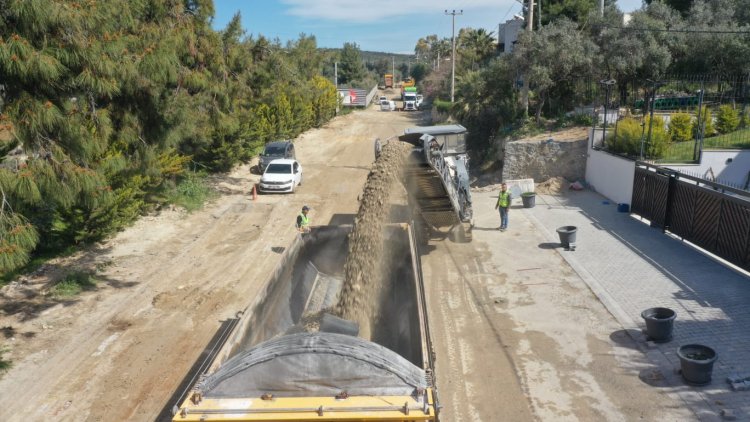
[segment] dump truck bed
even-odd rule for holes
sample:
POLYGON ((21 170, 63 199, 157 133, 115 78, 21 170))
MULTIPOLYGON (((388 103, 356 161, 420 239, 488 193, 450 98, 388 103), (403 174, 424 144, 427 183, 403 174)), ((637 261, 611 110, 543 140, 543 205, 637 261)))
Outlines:
POLYGON ((328 315, 311 321, 320 325, 320 331, 309 332, 310 315, 318 315, 336 302, 341 285, 350 226, 332 226, 316 228, 312 233, 297 238, 284 252, 280 263, 261 294, 245 310, 229 336, 192 389, 176 409, 175 421, 437 421, 437 407, 421 273, 412 226, 404 224, 387 226, 385 247, 397 257, 388 270, 386 291, 380 304, 382 317, 372 334, 372 341, 344 333, 350 328, 347 322, 328 315))

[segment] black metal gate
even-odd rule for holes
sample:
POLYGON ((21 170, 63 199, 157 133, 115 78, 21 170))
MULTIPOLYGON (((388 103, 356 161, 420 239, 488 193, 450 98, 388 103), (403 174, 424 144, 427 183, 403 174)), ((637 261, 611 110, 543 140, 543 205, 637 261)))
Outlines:
POLYGON ((652 225, 675 234, 728 261, 750 271, 750 197, 747 193, 679 173, 671 170, 639 164, 635 170, 631 209, 633 213, 650 220, 652 225))

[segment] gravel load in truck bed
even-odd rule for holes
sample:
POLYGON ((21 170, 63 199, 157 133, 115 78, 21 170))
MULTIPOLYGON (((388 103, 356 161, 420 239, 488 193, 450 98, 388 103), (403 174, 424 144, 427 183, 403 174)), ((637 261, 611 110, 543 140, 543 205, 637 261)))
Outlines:
POLYGON ((389 214, 389 200, 394 189, 399 189, 404 165, 412 146, 398 141, 392 141, 383 146, 381 154, 375 162, 365 184, 353 230, 349 238, 349 248, 344 270, 344 283, 335 311, 340 317, 357 322, 360 328, 360 336, 370 340, 372 331, 371 325, 378 317, 378 310, 382 288, 384 284, 382 266, 389 264, 383 262, 384 252, 383 229, 389 214))

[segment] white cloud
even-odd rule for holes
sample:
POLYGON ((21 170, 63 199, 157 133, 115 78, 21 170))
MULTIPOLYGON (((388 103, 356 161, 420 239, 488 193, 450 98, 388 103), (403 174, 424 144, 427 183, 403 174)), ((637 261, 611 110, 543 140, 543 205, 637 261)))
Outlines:
POLYGON ((304 18, 344 21, 355 23, 374 22, 387 18, 442 13, 446 10, 456 10, 463 9, 465 12, 474 9, 491 7, 501 9, 508 6, 513 0, 500 1, 496 0, 413 0, 407 1, 399 0, 281 0, 288 8, 287 13, 304 18))

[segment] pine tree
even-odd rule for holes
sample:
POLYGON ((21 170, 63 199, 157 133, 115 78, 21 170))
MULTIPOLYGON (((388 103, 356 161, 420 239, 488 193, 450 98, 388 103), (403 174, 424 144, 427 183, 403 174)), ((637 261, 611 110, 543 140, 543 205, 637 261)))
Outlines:
POLYGON ((3 85, 0 130, 12 133, 12 140, 0 142, 0 159, 18 144, 23 148, 23 159, 0 163, 0 273, 22 266, 35 249, 52 249, 98 239, 133 221, 160 198, 159 192, 184 173, 189 162, 218 172, 251 157, 263 143, 280 136, 293 136, 334 116, 336 94, 330 82, 318 79, 323 53, 317 51, 314 37, 303 35, 287 47, 287 54, 279 54, 283 47, 261 36, 256 39, 246 37, 238 14, 222 32, 211 29, 212 0, 114 0, 106 2, 62 2, 55 0, 0 0, 0 79, 3 85))

